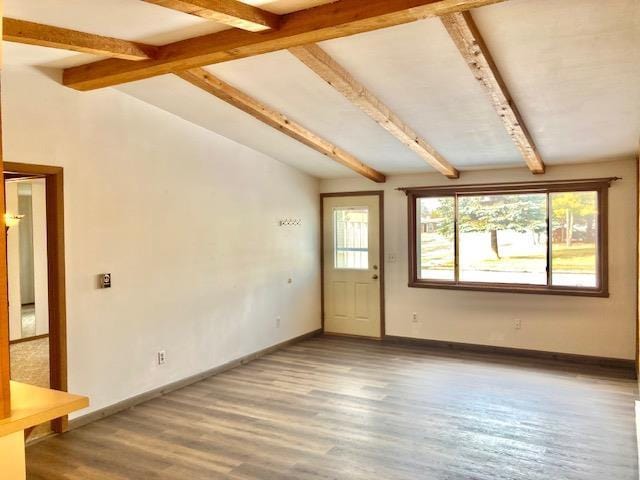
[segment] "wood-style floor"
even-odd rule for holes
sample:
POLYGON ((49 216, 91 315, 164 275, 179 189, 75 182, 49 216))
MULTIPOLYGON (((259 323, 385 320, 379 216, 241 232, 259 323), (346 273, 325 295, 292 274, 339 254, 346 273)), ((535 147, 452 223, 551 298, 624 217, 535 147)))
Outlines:
POLYGON ((634 411, 637 383, 613 370, 600 369, 586 374, 584 367, 506 357, 436 350, 338 338, 322 337, 311 339, 100 421, 28 447, 28 479, 139 479, 271 479, 282 480, 372 479, 611 480, 638 480, 634 411))

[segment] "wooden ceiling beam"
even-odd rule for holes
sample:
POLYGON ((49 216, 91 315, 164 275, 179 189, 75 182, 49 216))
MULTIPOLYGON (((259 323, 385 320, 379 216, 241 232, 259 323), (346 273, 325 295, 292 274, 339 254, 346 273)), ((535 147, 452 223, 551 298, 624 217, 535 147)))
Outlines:
POLYGON ((312 44, 288 49, 292 54, 335 89, 374 120, 378 124, 402 143, 413 151, 435 169, 449 178, 455 179, 459 177, 459 172, 440 154, 405 123, 380 100, 316 44, 312 44))
POLYGON ((146 45, 140 43, 86 33, 68 29, 9 18, 3 18, 3 40, 11 42, 48 47, 111 57, 123 61, 139 61, 154 58, 157 53, 157 47, 146 45))
POLYGON ((63 84, 78 90, 89 90, 106 87, 189 69, 290 48, 301 45, 332 39, 407 23, 422 19, 500 2, 505 0, 370 0, 365 2, 361 0, 339 0, 326 4, 281 16, 279 28, 258 34, 237 29, 231 29, 177 42, 161 47, 157 59, 133 63, 111 59, 66 69, 63 78, 63 84))
POLYGON ((534 142, 513 100, 479 31, 469 12, 452 13, 441 17, 442 22, 460 52, 477 80, 487 92, 495 109, 506 129, 532 173, 541 174, 545 172, 545 166, 538 152, 534 142))
POLYGON ((280 20, 280 16, 251 5, 235 0, 142 0, 146 2, 228 25, 233 27, 252 32, 258 32, 278 28, 280 20))
POLYGON ((188 82, 226 102, 292 138, 306 145, 363 176, 378 183, 387 181, 384 175, 363 163, 352 155, 313 133, 301 125, 223 81, 201 68, 197 68, 175 73, 180 77, 188 82))

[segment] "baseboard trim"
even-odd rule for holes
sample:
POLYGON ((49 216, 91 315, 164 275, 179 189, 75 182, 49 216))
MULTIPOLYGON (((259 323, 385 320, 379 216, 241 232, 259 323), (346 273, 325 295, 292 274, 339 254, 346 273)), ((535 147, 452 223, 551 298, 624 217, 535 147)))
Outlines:
POLYGON ((301 335, 231 361, 200 373, 157 388, 87 414, 69 421, 69 430, 75 429, 128 409, 157 397, 161 396, 208 378, 219 374, 250 362, 271 353, 304 340, 318 336, 322 334, 322 329, 318 329, 311 332, 301 335))
POLYGON ((10 340, 9 344, 11 345, 33 341, 41 339, 48 338, 49 334, 47 333, 45 334, 35 335, 33 336, 21 338, 20 339, 10 340))
POLYGON ((334 337, 351 338, 360 339, 364 339, 377 341, 381 341, 382 337, 367 336, 351 334, 347 334, 331 332, 323 331, 323 336, 334 337))
POLYGON ((475 353, 494 354, 523 357, 538 359, 551 360, 568 363, 628 370, 635 377, 635 361, 631 359, 625 359, 584 355, 507 347, 474 344, 427 339, 423 339, 408 337, 386 335, 382 341, 389 343, 417 345, 432 348, 471 352, 475 353))

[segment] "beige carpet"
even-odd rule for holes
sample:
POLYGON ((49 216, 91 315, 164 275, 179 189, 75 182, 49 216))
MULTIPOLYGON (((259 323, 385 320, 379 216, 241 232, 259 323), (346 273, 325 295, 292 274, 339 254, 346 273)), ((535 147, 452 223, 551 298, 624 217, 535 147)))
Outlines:
MULTIPOLYGON (((50 386, 49 373, 49 337, 12 344, 10 347, 11 379, 20 382, 47 388, 50 386)), ((28 439, 31 440, 47 435, 51 431, 49 423, 38 426, 28 439)))
POLYGON ((11 368, 11 378, 16 381, 43 387, 49 387, 49 339, 46 337, 33 340, 12 344, 10 348, 11 368))

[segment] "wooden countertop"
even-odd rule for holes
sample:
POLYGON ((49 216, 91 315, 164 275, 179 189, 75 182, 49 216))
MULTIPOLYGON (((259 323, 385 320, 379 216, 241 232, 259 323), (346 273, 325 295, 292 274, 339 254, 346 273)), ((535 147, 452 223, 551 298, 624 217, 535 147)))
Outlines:
POLYGON ((11 381, 11 414, 8 418, 0 419, 0 437, 24 430, 89 406, 89 399, 86 397, 11 381))

